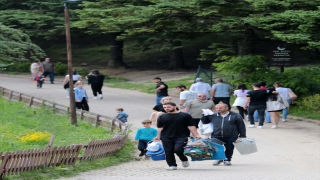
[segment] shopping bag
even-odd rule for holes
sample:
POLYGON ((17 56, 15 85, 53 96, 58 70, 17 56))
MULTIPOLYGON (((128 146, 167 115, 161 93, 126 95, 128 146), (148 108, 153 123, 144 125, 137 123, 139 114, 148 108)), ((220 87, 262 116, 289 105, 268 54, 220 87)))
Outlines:
POLYGON ((149 141, 146 149, 149 151, 155 152, 160 150, 162 146, 163 145, 159 142, 161 141, 150 141, 150 143, 149 141))
POLYGON ((254 139, 252 138, 243 138, 238 141, 234 142, 234 145, 241 155, 244 155, 253 153, 257 152, 257 147, 254 139))
POLYGON ((212 134, 213 130, 213 124, 211 123, 205 124, 204 125, 200 119, 198 126, 200 131, 202 135, 208 135, 212 134))

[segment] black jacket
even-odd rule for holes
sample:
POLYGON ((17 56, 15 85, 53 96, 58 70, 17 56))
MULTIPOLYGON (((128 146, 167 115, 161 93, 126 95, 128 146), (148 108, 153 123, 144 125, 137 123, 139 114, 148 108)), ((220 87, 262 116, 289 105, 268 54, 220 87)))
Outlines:
POLYGON ((201 120, 203 124, 207 124, 211 122, 213 124, 214 128, 212 135, 215 137, 246 137, 246 129, 244 121, 240 115, 240 114, 230 111, 229 110, 229 114, 225 117, 223 117, 218 113, 214 113, 213 115, 203 116, 201 120))
POLYGON ((105 77, 105 76, 100 74, 100 75, 95 76, 97 75, 89 75, 88 78, 88 82, 89 86, 91 84, 103 84, 105 77))

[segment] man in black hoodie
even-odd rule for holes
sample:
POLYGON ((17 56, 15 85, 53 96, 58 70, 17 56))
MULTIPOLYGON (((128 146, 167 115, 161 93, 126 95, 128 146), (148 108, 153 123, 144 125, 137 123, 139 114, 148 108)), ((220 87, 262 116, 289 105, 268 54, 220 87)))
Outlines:
POLYGON ((231 159, 233 154, 234 148, 233 142, 234 142, 239 138, 237 137, 244 138, 246 137, 246 129, 244 121, 240 115, 240 114, 228 110, 228 105, 221 103, 216 105, 216 109, 217 113, 215 113, 212 115, 205 116, 201 119, 204 125, 205 124, 212 123, 214 127, 214 131, 211 135, 212 138, 215 138, 225 143, 224 146, 225 146, 225 150, 226 160, 219 160, 214 162, 213 165, 219 165, 222 161, 226 165, 231 165, 231 159))

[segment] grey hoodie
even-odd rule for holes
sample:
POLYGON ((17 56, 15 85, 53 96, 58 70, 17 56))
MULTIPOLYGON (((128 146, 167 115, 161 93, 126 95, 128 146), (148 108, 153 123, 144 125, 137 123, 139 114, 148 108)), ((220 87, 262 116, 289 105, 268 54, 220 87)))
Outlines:
POLYGON ((201 120, 203 124, 207 124, 211 122, 213 124, 214 128, 212 135, 214 137, 246 137, 246 129, 244 121, 240 115, 240 114, 230 111, 229 110, 229 114, 225 117, 223 117, 218 113, 214 113, 213 115, 203 116, 201 120))

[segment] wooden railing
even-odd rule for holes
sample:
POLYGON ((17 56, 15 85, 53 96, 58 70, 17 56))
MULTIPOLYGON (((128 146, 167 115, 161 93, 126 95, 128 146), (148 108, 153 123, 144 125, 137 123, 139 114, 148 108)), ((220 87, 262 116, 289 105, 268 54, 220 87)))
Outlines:
MULTIPOLYGON (((51 147, 53 137, 47 147, 42 149, 21 150, 14 152, 5 152, 7 153, 0 152, 1 163, 0 166, 0 179, 2 179, 6 176, 29 171, 37 170, 41 168, 54 167, 59 166, 62 164, 71 166, 75 164, 78 159, 81 162, 90 161, 95 159, 107 157, 112 155, 118 151, 124 146, 126 141, 128 138, 127 129, 122 127, 124 124, 120 121, 118 119, 90 112, 77 110, 77 114, 79 118, 97 126, 102 126, 108 128, 112 131, 116 129, 123 132, 124 135, 112 139, 98 140, 91 140, 88 145, 76 145, 56 147, 51 147), (84 149, 83 155, 79 157, 79 152, 84 149)), ((10 100, 22 102, 31 107, 44 107, 52 109, 54 112, 64 114, 70 113, 69 107, 45 100, 9 90, 0 86, 0 95, 10 100)))

